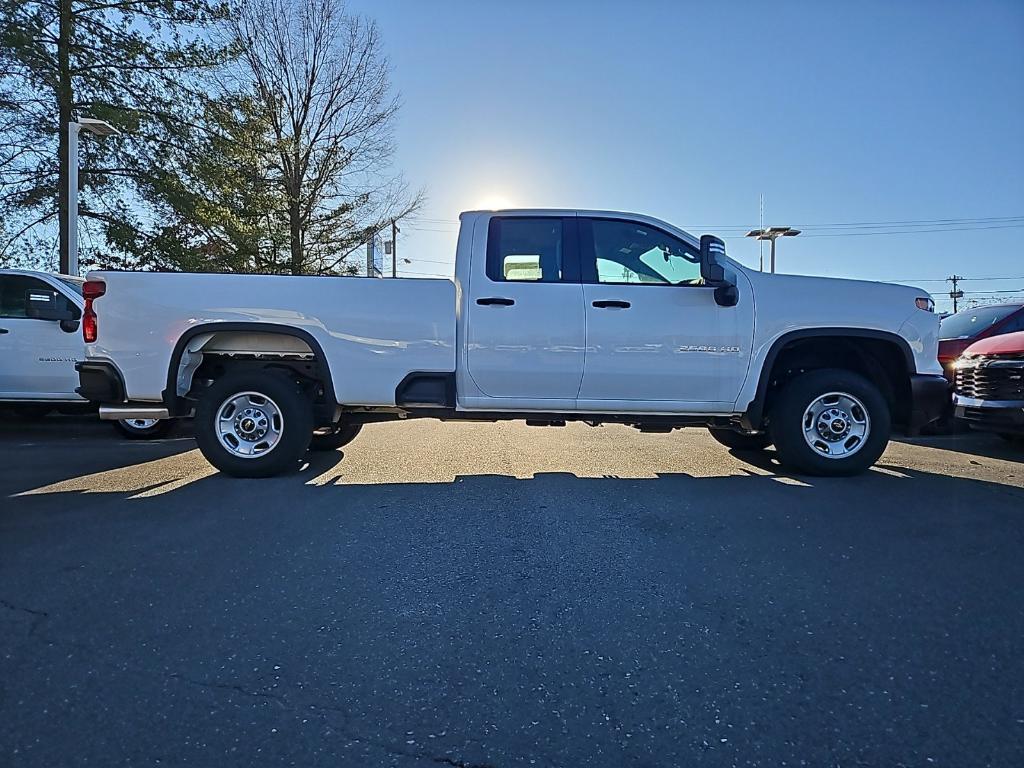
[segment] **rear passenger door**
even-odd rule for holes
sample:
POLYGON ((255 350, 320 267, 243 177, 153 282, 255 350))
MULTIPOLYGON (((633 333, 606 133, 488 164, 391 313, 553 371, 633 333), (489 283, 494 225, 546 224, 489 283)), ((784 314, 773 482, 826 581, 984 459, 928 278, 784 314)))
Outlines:
POLYGON ((486 397, 507 399, 502 408, 573 408, 583 375, 585 343, 585 320, 578 266, 578 236, 575 216, 510 215, 491 217, 487 230, 486 269, 473 271, 468 309, 468 369, 473 382, 486 397))

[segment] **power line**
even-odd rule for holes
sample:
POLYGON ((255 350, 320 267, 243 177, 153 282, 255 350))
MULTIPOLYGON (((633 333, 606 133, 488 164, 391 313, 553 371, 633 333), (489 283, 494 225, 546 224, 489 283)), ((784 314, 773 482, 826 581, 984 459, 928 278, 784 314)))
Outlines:
MULTIPOLYGON (((798 221, 794 225, 806 229, 825 229, 830 228, 839 229, 869 227, 948 225, 979 224, 1005 222, 1024 221, 1024 215, 1012 216, 946 218, 932 219, 875 221, 863 221, 832 223, 802 223, 798 221)), ((752 224, 732 224, 728 225, 686 225, 693 229, 746 230, 751 228, 752 224)), ((417 217, 413 223, 425 222, 435 224, 459 224, 459 220, 452 220, 435 218, 417 217)))
POLYGON ((960 231, 976 231, 1015 228, 1024 228, 1024 222, 1019 223, 985 226, 945 227, 941 228, 900 230, 882 230, 871 232, 811 232, 804 237, 838 237, 869 236, 934 233, 960 231))
MULTIPOLYGON (((1019 277, 1005 276, 999 276, 995 277, 964 277, 958 278, 962 281, 985 281, 1008 280, 1024 280, 1024 276, 1019 277)), ((892 279, 891 282, 909 282, 932 283, 939 282, 943 283, 947 281, 946 279, 930 279, 908 278, 902 278, 900 279, 892 279)))

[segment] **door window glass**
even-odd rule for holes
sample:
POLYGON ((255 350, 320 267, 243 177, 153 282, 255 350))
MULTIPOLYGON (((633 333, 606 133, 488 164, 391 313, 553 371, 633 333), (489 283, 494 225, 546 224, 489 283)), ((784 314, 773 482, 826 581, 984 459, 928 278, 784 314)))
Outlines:
POLYGON ((53 291, 52 287, 39 279, 22 275, 2 275, 0 279, 0 318, 26 318, 26 292, 30 290, 53 291))
POLYGON ((518 217, 495 217, 490 222, 488 236, 487 274, 490 279, 496 281, 560 282, 563 278, 563 224, 561 218, 549 217, 524 218, 518 217))
POLYGON ((657 229, 632 222, 595 219, 592 223, 596 277, 598 283, 681 284, 700 284, 700 262, 699 251, 688 244, 657 229))

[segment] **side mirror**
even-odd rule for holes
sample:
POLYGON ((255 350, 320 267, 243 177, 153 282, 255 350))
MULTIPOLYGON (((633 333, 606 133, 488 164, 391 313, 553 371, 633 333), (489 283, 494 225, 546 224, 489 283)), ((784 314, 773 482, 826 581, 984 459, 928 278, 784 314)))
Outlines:
POLYGON ((700 240, 701 276, 705 284, 714 288, 714 299, 719 306, 728 307, 734 306, 738 303, 739 293, 737 286, 731 281, 726 278, 724 267, 720 260, 725 254, 725 243, 719 238, 710 234, 704 234, 700 240))
POLYGON ((725 282, 724 269, 718 258, 725 255, 725 243, 719 238, 710 234, 704 234, 700 240, 701 276, 707 285, 718 285, 725 282))
POLYGON ((25 294, 26 317, 49 321, 68 322, 77 321, 80 317, 80 311, 66 296, 54 290, 38 289, 28 289, 25 294))

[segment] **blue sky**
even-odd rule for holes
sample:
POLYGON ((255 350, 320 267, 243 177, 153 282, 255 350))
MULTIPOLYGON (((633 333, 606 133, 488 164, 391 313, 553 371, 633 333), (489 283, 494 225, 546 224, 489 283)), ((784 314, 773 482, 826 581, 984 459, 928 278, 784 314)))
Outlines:
MULTIPOLYGON (((419 222, 404 226, 399 253, 416 261, 405 272, 451 274, 458 211, 496 205, 625 209, 654 215, 692 230, 725 233, 731 256, 756 266, 759 246, 729 229, 758 223, 759 194, 765 194, 766 224, 811 225, 842 223, 1024 217, 1024 2, 790 2, 768 3, 596 2, 350 0, 350 9, 378 22, 403 106, 398 122, 396 164, 413 187, 425 186, 429 199, 419 222)), ((779 243, 780 271, 915 282, 958 274, 974 277, 1009 276, 1020 280, 970 283, 967 290, 1024 289, 1024 222, 987 221, 984 229, 870 236, 821 236, 839 231, 876 231, 878 227, 812 231, 779 243)), ((944 283, 921 283, 937 295, 944 283)), ((942 228, 912 225, 888 229, 942 228)))

